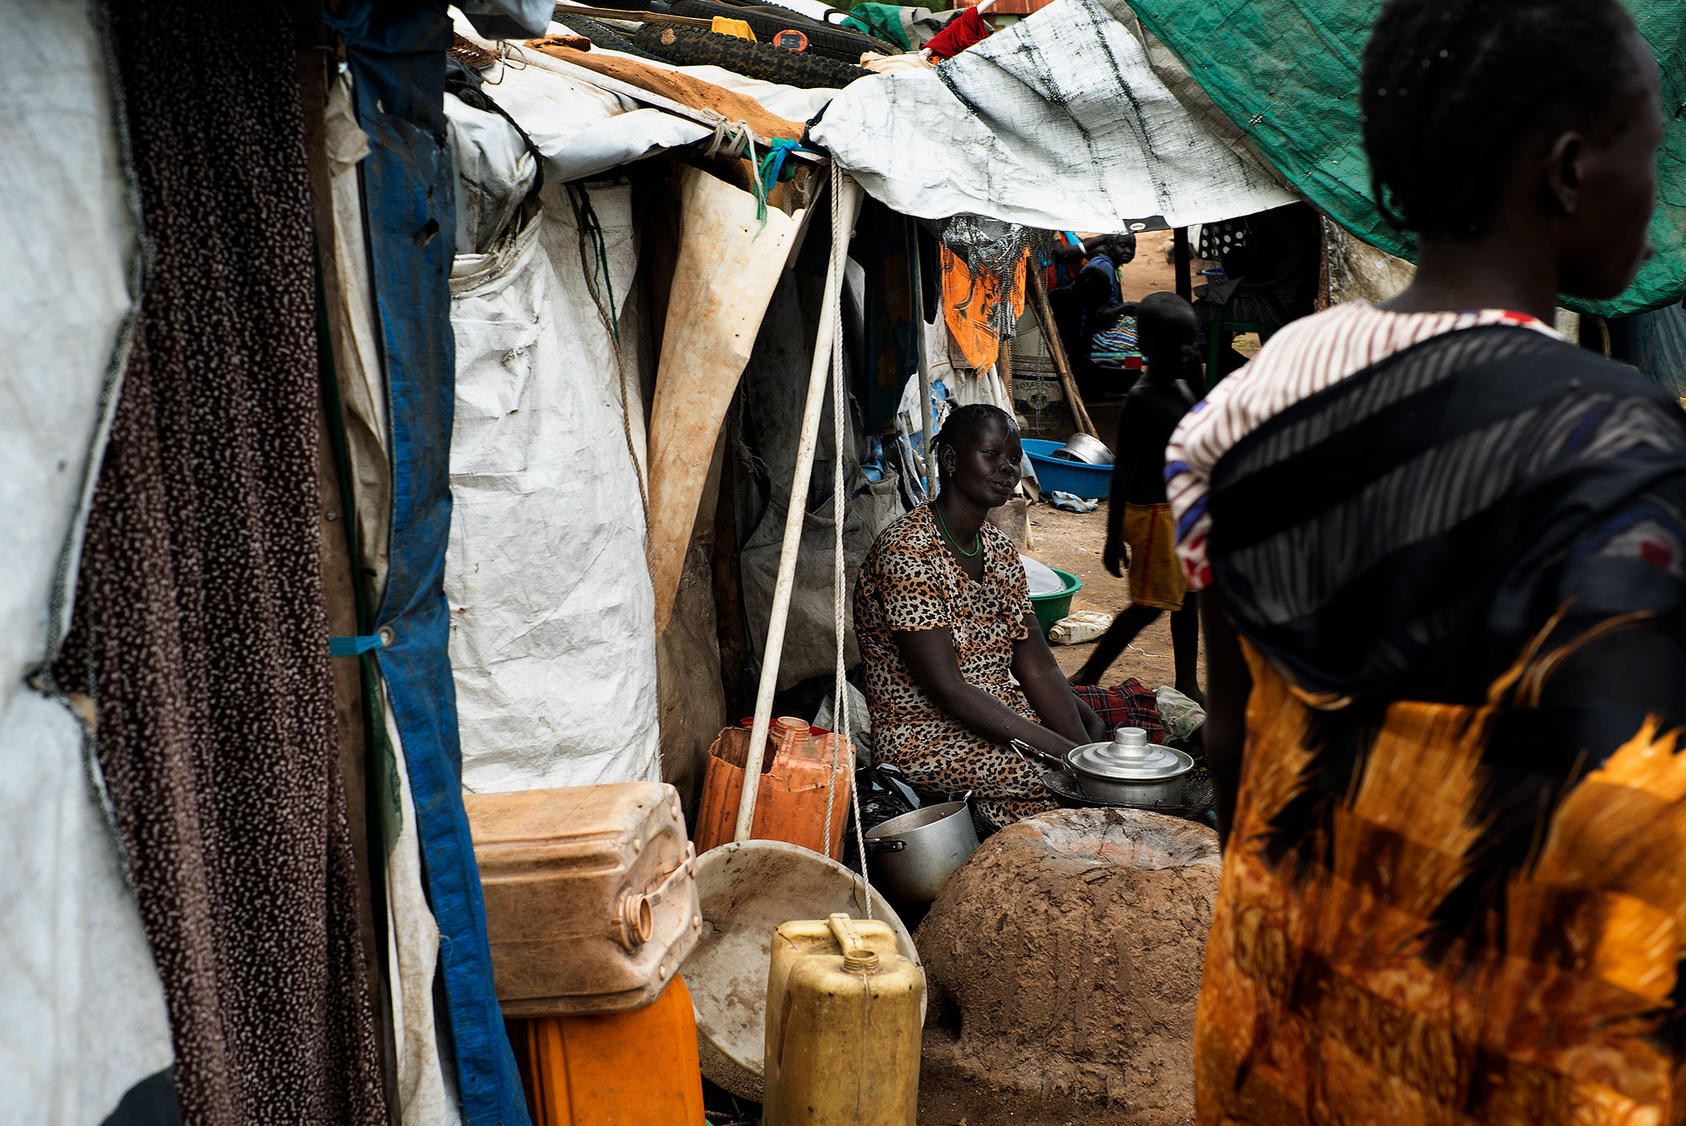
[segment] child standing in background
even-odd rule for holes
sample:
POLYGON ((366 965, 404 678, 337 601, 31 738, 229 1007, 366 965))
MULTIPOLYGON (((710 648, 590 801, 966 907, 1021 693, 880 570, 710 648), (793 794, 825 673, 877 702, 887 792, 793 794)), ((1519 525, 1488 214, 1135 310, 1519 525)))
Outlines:
POLYGON ((1204 392, 1195 312, 1189 303, 1173 293, 1159 292, 1124 307, 1123 314, 1136 317, 1139 346, 1146 368, 1128 394, 1119 419, 1104 561, 1109 572, 1121 578, 1127 565, 1132 603, 1116 618, 1082 668, 1070 678, 1073 684, 1096 685, 1139 632, 1169 610, 1177 690, 1198 702, 1205 701, 1198 684, 1198 616, 1175 550, 1175 528, 1164 485, 1165 448, 1175 427, 1204 392))

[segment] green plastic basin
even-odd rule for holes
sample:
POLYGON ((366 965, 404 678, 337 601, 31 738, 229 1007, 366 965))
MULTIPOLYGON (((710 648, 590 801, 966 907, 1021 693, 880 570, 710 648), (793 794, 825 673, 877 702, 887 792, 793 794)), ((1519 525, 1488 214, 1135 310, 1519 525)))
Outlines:
POLYGON ((1058 568, 1050 568, 1064 581, 1064 588, 1058 592, 1030 595, 1034 613, 1044 634, 1058 621, 1069 614, 1073 597, 1082 587, 1082 582, 1077 576, 1058 568))

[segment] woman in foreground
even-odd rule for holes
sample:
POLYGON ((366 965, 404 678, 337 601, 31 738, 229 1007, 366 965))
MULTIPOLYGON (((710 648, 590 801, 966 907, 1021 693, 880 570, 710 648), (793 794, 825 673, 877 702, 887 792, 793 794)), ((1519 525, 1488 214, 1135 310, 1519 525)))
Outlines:
POLYGON ((1168 450, 1168 495, 1179 520, 1179 551, 1206 610, 1210 707, 1207 741, 1229 843, 1197 1019, 1197 1086, 1202 1123, 1626 1123, 1679 1121, 1686 1112, 1686 1018, 1680 969, 1686 948, 1686 765, 1675 740, 1686 713, 1686 415, 1643 377, 1565 343, 1549 328, 1557 293, 1602 300, 1626 288, 1644 257, 1661 129, 1657 64, 1617 0, 1389 0, 1366 53, 1361 97, 1376 193, 1385 210, 1420 240, 1414 284, 1386 306, 1348 305, 1291 325, 1183 421, 1168 450))

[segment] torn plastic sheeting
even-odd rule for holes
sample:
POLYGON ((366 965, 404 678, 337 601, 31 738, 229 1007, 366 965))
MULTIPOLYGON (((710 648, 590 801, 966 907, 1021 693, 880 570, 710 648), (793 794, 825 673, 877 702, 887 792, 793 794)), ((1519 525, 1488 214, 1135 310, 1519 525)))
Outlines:
POLYGON ((838 94, 811 133, 874 196, 898 211, 926 218, 978 214, 1038 228, 1116 231, 1198 223, 1264 210, 1295 201, 1267 172, 1250 163, 1173 96, 1152 66, 1143 42, 1094 0, 1060 0, 931 71, 874 75, 851 84, 838 94))
POLYGON ((333 210, 333 242, 323 253, 332 253, 338 285, 325 290, 329 322, 334 327, 333 373, 338 385, 353 494, 356 501, 357 542, 372 593, 378 599, 384 589, 388 567, 392 487, 385 377, 382 365, 358 164, 369 153, 368 140, 352 112, 350 78, 342 74, 329 88, 325 126, 331 162, 330 196, 333 210))
POLYGON ((444 97, 449 143, 458 175, 458 193, 455 249, 458 254, 482 252, 508 226, 536 180, 538 164, 522 139, 502 115, 471 107, 449 92, 444 97))
POLYGON ((769 302, 787 262, 800 220, 769 206, 764 223, 758 218, 756 197, 689 166, 679 172, 677 200, 681 234, 669 300, 650 427, 650 569, 655 591, 657 632, 667 627, 707 470, 724 415, 748 361, 769 302))
POLYGON ((502 80, 483 89, 523 127, 545 159, 546 182, 561 183, 588 177, 661 151, 690 144, 711 135, 707 127, 656 109, 639 107, 621 97, 551 68, 536 53, 525 69, 504 68, 502 80))
MULTIPOLYGON (((546 183, 562 183, 589 177, 663 151, 688 145, 712 136, 711 126, 642 104, 593 84, 588 74, 536 51, 514 45, 511 53, 522 61, 520 66, 498 65, 493 79, 482 90, 519 123, 545 158, 546 183)), ((750 79, 713 66, 679 67, 637 58, 644 65, 684 74, 749 96, 775 115, 799 122, 813 117, 835 92, 804 90, 750 79)), ((499 44, 479 39, 465 21, 458 21, 456 32, 495 52, 499 44)), ((634 59, 618 52, 593 50, 592 54, 614 59, 634 59)), ((548 29, 551 34, 568 34, 565 25, 553 22, 548 29)))
MULTIPOLYGON (((543 214, 486 254, 458 256, 453 271, 452 323, 458 348, 456 418, 451 451, 453 514, 446 575, 465 787, 474 792, 659 779, 656 665, 652 594, 644 557, 642 503, 627 441, 613 343, 587 288, 567 189, 558 185, 542 192, 543 214)), ((590 193, 605 239, 609 287, 619 305, 630 292, 636 261, 629 188, 590 193)), ((642 429, 641 410, 629 425, 642 429)))

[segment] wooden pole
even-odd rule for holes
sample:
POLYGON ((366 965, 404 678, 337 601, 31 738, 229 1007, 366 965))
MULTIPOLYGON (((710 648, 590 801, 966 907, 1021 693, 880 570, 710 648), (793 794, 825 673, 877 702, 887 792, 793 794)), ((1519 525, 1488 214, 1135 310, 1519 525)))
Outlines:
MULTIPOLYGON (((750 838, 789 610, 810 479, 832 357, 832 344, 837 323, 848 244, 861 199, 861 187, 845 174, 834 181, 838 197, 834 202, 833 242, 816 338, 775 586, 752 729, 744 769, 744 780, 733 841, 750 838)), ((836 497, 837 519, 843 519, 843 497, 836 497)), ((842 380, 844 373, 837 371, 835 377, 842 380)))
MULTIPOLYGON (((940 485, 932 447, 935 413, 931 403, 930 367, 926 347, 922 268, 918 252, 916 220, 910 217, 908 221, 911 282, 915 315, 915 336, 921 409, 921 430, 926 468, 926 495, 933 498, 937 495, 940 485)), ((941 288, 939 279, 938 290, 940 296, 941 288)))
POLYGON ((1173 241, 1173 252, 1175 275, 1175 292, 1185 300, 1193 301, 1191 270, 1192 255, 1187 227, 1174 228, 1173 241))
POLYGON ((626 10, 565 3, 555 5, 555 15, 564 22, 569 14, 602 19, 622 20, 632 22, 665 24, 710 29, 713 20, 699 17, 688 17, 638 10, 626 10))
POLYGON ((1045 285, 1040 270, 1027 270, 1027 281, 1033 300, 1033 308, 1066 396, 1076 429, 1080 432, 1098 438, 1098 433, 1088 413, 1072 372, 1054 320, 1045 285))

